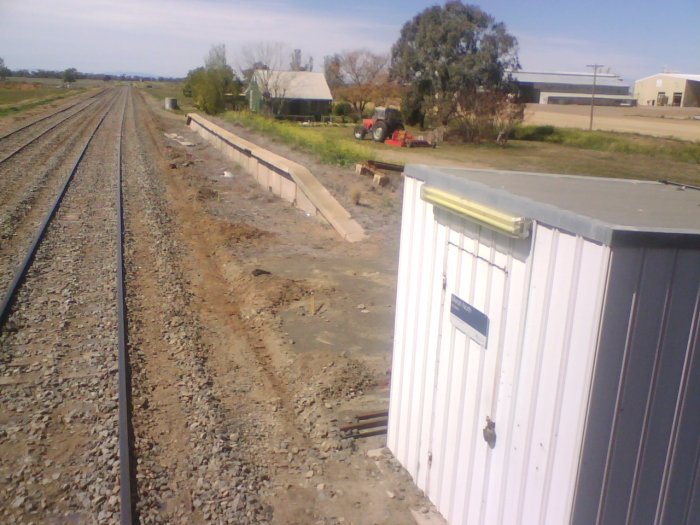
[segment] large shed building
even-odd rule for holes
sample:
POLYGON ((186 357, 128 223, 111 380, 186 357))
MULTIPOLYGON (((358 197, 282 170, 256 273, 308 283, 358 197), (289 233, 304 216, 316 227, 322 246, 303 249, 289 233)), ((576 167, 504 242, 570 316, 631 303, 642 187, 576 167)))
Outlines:
MULTIPOLYGON (((511 74, 518 85, 520 93, 525 102, 544 104, 590 104, 593 90, 594 75, 590 73, 562 73, 517 71, 511 74)), ((630 94, 630 85, 626 84, 618 75, 605 73, 598 73, 595 79, 595 105, 607 105, 611 106, 630 105, 634 104, 634 99, 630 94)))
POLYGON ((700 74, 659 73, 636 81, 634 91, 634 95, 638 105, 655 106, 700 107, 700 74))
POLYGON ((300 71, 290 71, 256 70, 252 76, 247 93, 249 101, 249 106, 252 111, 258 112, 267 107, 277 116, 293 117, 319 120, 321 116, 329 114, 331 109, 333 98, 323 73, 300 71))

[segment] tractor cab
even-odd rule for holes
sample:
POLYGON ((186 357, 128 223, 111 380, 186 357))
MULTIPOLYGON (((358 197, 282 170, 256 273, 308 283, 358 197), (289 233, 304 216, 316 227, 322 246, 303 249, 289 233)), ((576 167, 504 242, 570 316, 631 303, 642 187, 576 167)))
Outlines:
POLYGON ((359 140, 364 139, 367 134, 371 134, 372 139, 378 142, 383 142, 387 137, 392 135, 395 131, 404 129, 401 113, 398 109, 381 107, 376 107, 371 118, 367 119, 363 119, 362 123, 357 125, 354 131, 354 137, 359 140))

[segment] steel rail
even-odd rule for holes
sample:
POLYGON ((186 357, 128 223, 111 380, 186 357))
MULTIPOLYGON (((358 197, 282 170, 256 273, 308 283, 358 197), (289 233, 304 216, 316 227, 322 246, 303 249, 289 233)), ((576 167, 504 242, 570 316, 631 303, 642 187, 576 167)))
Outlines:
POLYGON ((107 89, 102 89, 101 91, 86 98, 78 101, 72 104, 67 107, 48 115, 35 120, 24 125, 19 128, 13 130, 0 137, 0 140, 4 140, 4 139, 28 128, 43 121, 53 117, 59 114, 69 110, 87 100, 93 99, 104 93, 107 89))
POLYGON ((0 165, 16 155, 48 133, 56 128, 68 120, 80 114, 87 109, 98 100, 94 99, 84 107, 80 109, 74 113, 63 118, 45 130, 41 133, 1 159, 0 160, 0 165))
POLYGON ((16 271, 11 282, 6 291, 0 306, 0 331, 2 330, 8 318, 17 293, 35 256, 39 246, 47 230, 49 224, 55 215, 72 180, 89 146, 101 125, 111 110, 114 103, 113 101, 95 127, 80 153, 73 166, 53 204, 44 218, 30 247, 22 262, 16 271))
POLYGON ((127 103, 130 96, 130 87, 125 100, 119 131, 118 144, 118 160, 116 201, 117 211, 117 278, 118 348, 118 402, 119 426, 118 431, 119 441, 120 475, 120 525, 132 525, 134 513, 134 501, 132 497, 131 442, 130 410, 131 396, 128 351, 127 319, 126 315, 124 257, 123 251, 124 239, 123 227, 124 223, 122 184, 122 143, 127 103))

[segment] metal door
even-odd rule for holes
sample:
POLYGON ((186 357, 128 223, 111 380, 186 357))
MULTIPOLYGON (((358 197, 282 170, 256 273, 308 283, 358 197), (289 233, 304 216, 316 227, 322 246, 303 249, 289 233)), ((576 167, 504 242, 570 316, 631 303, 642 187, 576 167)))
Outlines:
POLYGON ((482 498, 488 479, 491 450, 498 441, 499 426, 495 416, 498 393, 504 295, 508 285, 507 255, 510 239, 500 234, 465 222, 464 234, 451 229, 446 241, 443 274, 443 294, 431 421, 430 444, 427 457, 428 473, 427 493, 450 523, 480 523, 483 515, 482 498))

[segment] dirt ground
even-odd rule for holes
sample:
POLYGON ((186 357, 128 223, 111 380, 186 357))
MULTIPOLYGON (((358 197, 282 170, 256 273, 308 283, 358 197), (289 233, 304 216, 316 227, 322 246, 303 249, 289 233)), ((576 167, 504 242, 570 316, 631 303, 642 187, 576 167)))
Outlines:
POLYGON ((332 228, 263 191, 253 180, 187 128, 183 118, 161 110, 159 101, 144 96, 156 118, 161 148, 167 167, 168 198, 191 254, 188 265, 192 292, 213 351, 209 364, 217 381, 229 386, 233 397, 245 395, 234 376, 252 377, 253 416, 267 424, 268 434, 252 454, 269 469, 269 491, 261 495, 272 510, 273 524, 401 524, 430 519, 440 523, 430 504, 384 447, 385 435, 353 440, 342 437, 338 427, 353 420, 355 415, 388 409, 400 218, 401 181, 398 175, 384 188, 374 188, 370 179, 355 174, 353 169, 322 165, 307 155, 220 121, 226 128, 308 167, 365 228, 368 239, 355 244, 344 242, 332 228), (251 348, 232 348, 230 330, 245 330, 251 348), (185 147, 163 135, 174 131, 196 145, 185 147), (231 351, 251 356, 246 363, 231 351), (355 192, 360 192, 359 206, 352 203, 355 192))
MULTIPOLYGON (((652 107, 594 107, 594 115, 593 128, 599 130, 636 133, 661 137, 672 137, 684 140, 700 141, 700 118, 692 118, 700 116, 700 108, 652 107)), ((528 104, 526 109, 525 118, 525 124, 551 125, 561 127, 568 127, 588 129, 590 116, 590 107, 577 105, 560 105, 528 104)))

